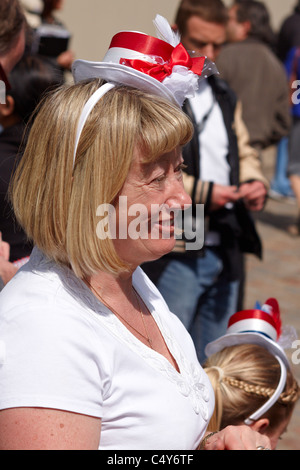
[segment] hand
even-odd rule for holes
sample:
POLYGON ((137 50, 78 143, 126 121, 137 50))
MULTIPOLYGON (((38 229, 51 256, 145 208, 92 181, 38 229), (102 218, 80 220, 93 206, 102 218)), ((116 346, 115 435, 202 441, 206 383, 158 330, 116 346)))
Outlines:
POLYGON ((239 193, 237 186, 227 186, 214 183, 212 191, 210 207, 211 210, 217 210, 223 207, 228 203, 233 203, 237 201, 241 196, 239 193))
POLYGON ((262 450, 271 450, 271 444, 269 439, 267 436, 253 430, 248 426, 242 425, 240 426, 229 426, 209 437, 205 443, 204 450, 258 450, 259 446, 263 448, 262 450))
POLYGON ((17 271, 17 267, 12 263, 9 262, 10 252, 10 244, 2 240, 2 234, 0 231, 0 276, 5 284, 10 280, 17 271))
POLYGON ((7 284, 15 274, 17 272, 18 268, 12 263, 8 261, 2 256, 0 256, 0 276, 2 279, 4 284, 7 284))
POLYGON ((246 207, 250 210, 255 211, 259 211, 263 209, 265 202, 267 194, 267 190, 263 182, 259 181, 254 181, 250 183, 245 183, 240 186, 239 191, 240 197, 242 197, 245 203, 246 207))

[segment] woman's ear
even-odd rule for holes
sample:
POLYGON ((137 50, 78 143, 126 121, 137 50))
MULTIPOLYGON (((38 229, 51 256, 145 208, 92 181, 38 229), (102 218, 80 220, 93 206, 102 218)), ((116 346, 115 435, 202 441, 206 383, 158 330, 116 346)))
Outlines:
POLYGON ((14 98, 9 95, 7 95, 6 98, 6 103, 4 104, 0 104, 0 113, 2 117, 8 117, 12 115, 14 113, 15 105, 14 98))
POLYGON ((269 425, 269 419, 265 418, 263 418, 254 422, 251 426, 251 427, 253 430, 258 432, 262 434, 265 433, 265 432, 269 425))

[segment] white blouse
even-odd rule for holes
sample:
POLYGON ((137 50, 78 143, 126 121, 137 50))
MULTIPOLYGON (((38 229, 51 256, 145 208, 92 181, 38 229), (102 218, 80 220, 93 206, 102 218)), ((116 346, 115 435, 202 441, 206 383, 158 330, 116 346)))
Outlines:
POLYGON ((177 317, 172 314, 156 288, 139 267, 133 275, 133 284, 152 314, 179 369, 179 373, 165 357, 149 348, 137 339, 110 310, 106 308, 68 268, 56 265, 35 248, 29 261, 0 293, 0 410, 15 407, 38 407, 59 409, 101 418, 101 434, 99 449, 158 449, 196 449, 203 437, 214 407, 214 394, 207 376, 199 364, 191 338, 177 317))

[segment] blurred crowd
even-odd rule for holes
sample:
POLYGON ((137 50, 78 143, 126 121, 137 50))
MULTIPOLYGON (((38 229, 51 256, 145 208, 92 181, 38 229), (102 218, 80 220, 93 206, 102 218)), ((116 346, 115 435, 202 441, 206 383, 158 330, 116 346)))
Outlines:
POLYGON ((1 77, 6 85, 6 99, 0 106, 0 231, 1 235, 0 256, 0 273, 1 285, 6 284, 19 268, 27 261, 32 249, 32 244, 16 221, 8 198, 9 184, 13 170, 16 166, 23 152, 30 127, 34 119, 34 111, 46 93, 55 87, 59 86, 65 82, 65 74, 70 70, 74 57, 73 53, 69 48, 70 34, 63 24, 57 20, 55 13, 63 8, 63 0, 26 0, 10 2, 3 0, 0 5, 1 32, 0 37, 0 55, 1 77))

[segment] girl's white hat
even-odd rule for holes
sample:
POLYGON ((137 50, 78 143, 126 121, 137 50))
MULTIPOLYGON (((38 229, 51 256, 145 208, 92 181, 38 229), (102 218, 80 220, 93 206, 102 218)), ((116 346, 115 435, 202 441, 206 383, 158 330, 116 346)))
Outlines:
POLYGON ((255 344, 265 348, 276 358, 279 363, 281 372, 280 379, 276 389, 271 397, 257 410, 249 417, 245 420, 245 424, 250 425, 265 414, 278 400, 286 385, 287 371, 291 366, 283 348, 291 345, 292 341, 296 338, 296 331, 292 328, 287 328, 283 331, 280 315, 279 305, 276 299, 270 297, 263 306, 257 305, 255 309, 241 311, 236 313, 230 317, 226 334, 207 345, 205 349, 205 355, 210 356, 228 347, 244 344, 255 344))
POLYGON ((282 333, 282 327, 279 306, 276 299, 271 298, 267 300, 263 306, 253 309, 240 311, 231 316, 228 323, 228 327, 225 335, 208 344, 205 349, 206 356, 209 356, 220 351, 226 347, 248 343, 258 345, 264 347, 274 355, 278 355, 289 369, 290 365, 288 359, 283 348, 280 344, 282 333))

